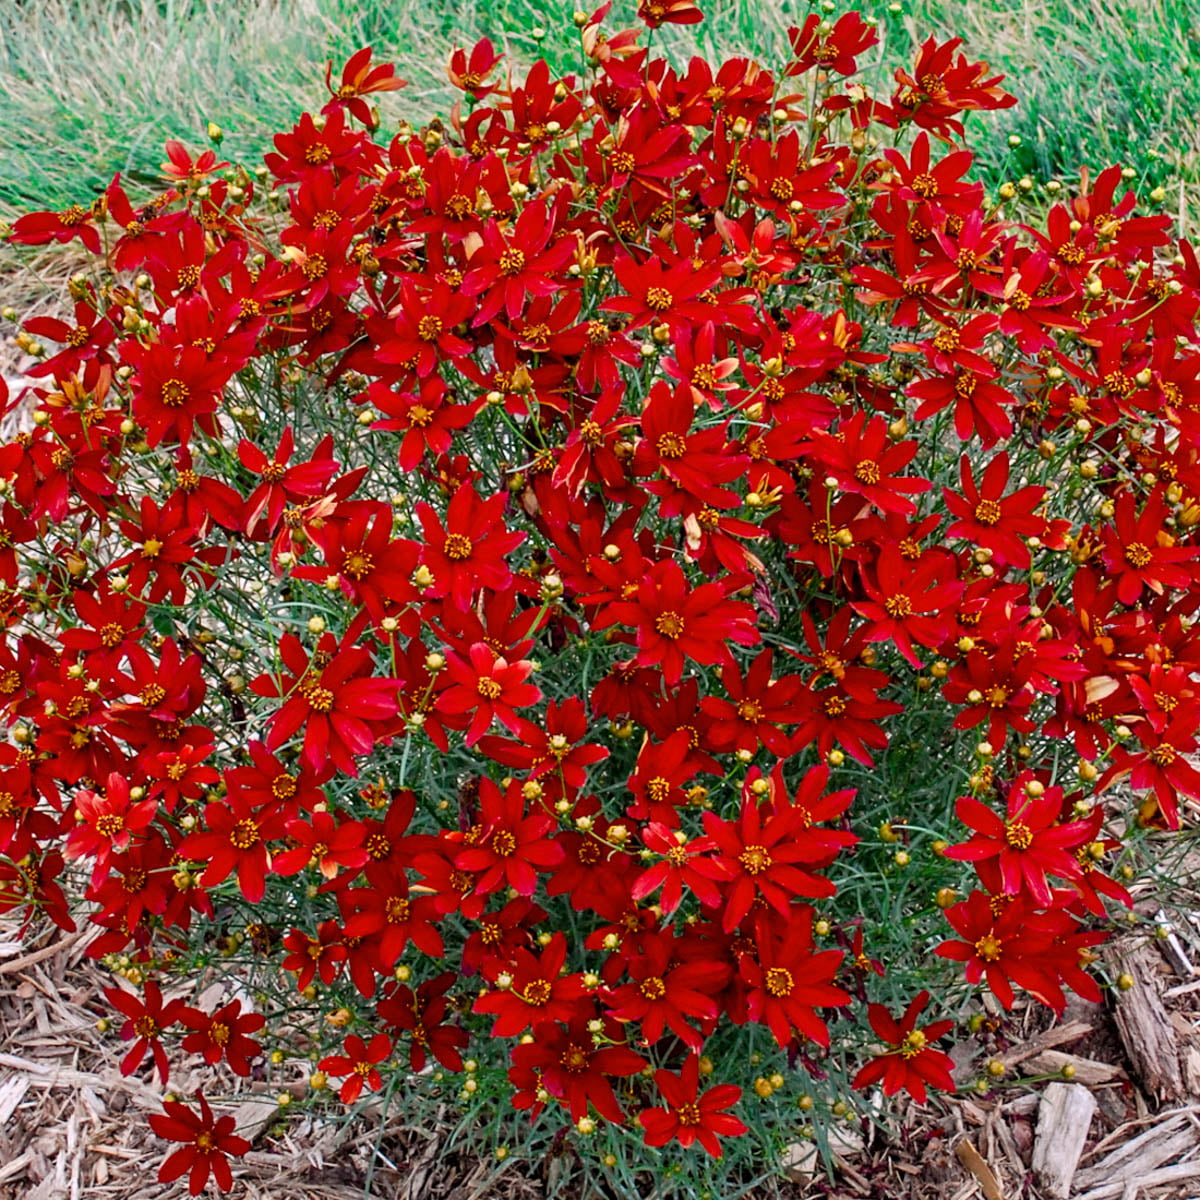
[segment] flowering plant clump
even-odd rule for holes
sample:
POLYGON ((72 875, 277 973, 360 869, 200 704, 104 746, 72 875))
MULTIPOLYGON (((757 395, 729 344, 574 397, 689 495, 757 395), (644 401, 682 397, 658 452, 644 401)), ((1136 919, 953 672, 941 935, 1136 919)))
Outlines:
MULTIPOLYGON (((315 1106, 385 1093, 455 1103, 490 1137, 529 1118, 599 1170, 655 1161, 639 1145, 717 1156, 753 1142, 758 1173, 806 1114, 860 1114, 886 1094, 954 1088, 946 1047, 981 987, 1009 1009, 1020 991, 1061 1012, 1068 990, 1100 1000, 1099 953, 1149 830, 1177 828, 1200 780, 1189 760, 1199 722, 1200 261, 1163 216, 1139 215, 1120 166, 1087 173, 1043 213, 972 181, 963 117, 1016 103, 958 43, 928 40, 885 97, 849 80, 877 34, 858 12, 793 28, 786 60, 671 63, 642 46, 646 29, 606 31, 607 6, 576 18, 582 73, 513 72, 488 40, 453 55, 448 76, 464 97, 445 120, 385 136, 375 99, 403 82, 364 48, 254 171, 169 145, 165 191, 134 201, 117 178, 92 206, 20 217, 7 235, 16 244, 75 243, 92 264, 71 279, 72 318, 25 320, 33 426, 0 448, 1 700, 11 739, 0 748, 0 907, 24 921, 96 927, 88 950, 124 978, 106 993, 132 1045, 121 1068, 162 1076, 189 1053, 235 1077, 307 1061, 315 1106), (241 990, 203 1006, 191 981, 216 964, 241 990)), ((198 1114, 173 1095, 154 1130, 181 1143, 160 1176, 226 1185, 244 1142, 201 1096, 198 1114)), ((642 3, 645 27, 700 21, 693 3, 642 3)))

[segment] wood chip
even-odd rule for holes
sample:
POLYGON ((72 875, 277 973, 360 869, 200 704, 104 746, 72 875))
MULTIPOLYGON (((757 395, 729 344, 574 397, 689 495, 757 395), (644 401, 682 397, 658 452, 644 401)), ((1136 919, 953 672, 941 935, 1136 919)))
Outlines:
POLYGON ((1153 1171, 1134 1181, 1119 1180, 1107 1183, 1086 1193, 1078 1193, 1071 1200, 1115 1200, 1126 1192, 1127 1186, 1131 1183, 1145 1194, 1152 1188, 1178 1184, 1195 1184, 1200 1177, 1200 1161, 1193 1160, 1153 1171))
POLYGON ((1004 1200, 1004 1193, 997 1177, 983 1157, 970 1140, 963 1138, 954 1149, 961 1164, 971 1172, 980 1185, 986 1200, 1004 1200))
POLYGON ((1058 1082, 1047 1085, 1039 1107, 1037 1131, 1032 1160, 1032 1167, 1036 1180, 1047 1195, 1058 1200, 1064 1200, 1071 1195, 1071 1184, 1086 1141, 1096 1106, 1095 1098, 1082 1087, 1058 1082))
POLYGON ((1008 1052, 1001 1057, 1006 1066, 1011 1067, 1052 1048, 1080 1039, 1093 1031, 1094 1027, 1090 1021, 1074 1020, 1053 1027, 1039 1034, 1022 1045, 1008 1052))
POLYGON ((1118 1031, 1130 1061, 1146 1090, 1163 1102, 1172 1103, 1193 1098, 1190 1087, 1185 1081, 1182 1063, 1187 1047, 1168 1016, 1162 999, 1162 986, 1155 968, 1159 960, 1148 947, 1142 946, 1130 954, 1126 966, 1136 982, 1134 987, 1118 995, 1115 1019, 1118 1031))
POLYGON ((1162 1165, 1182 1156, 1200 1144, 1200 1135, 1192 1123, 1183 1115, 1178 1115, 1154 1126, 1120 1145, 1100 1161, 1078 1172, 1075 1179, 1077 1189, 1084 1190, 1124 1180, 1137 1180, 1162 1165))
POLYGON ((1023 1073, 1041 1075, 1060 1074, 1065 1066, 1072 1066, 1075 1072, 1073 1078, 1075 1082, 1092 1086, 1123 1080, 1127 1078, 1123 1069, 1115 1065, 1072 1055, 1060 1051, 1048 1050, 1027 1059, 1022 1065, 1023 1073))

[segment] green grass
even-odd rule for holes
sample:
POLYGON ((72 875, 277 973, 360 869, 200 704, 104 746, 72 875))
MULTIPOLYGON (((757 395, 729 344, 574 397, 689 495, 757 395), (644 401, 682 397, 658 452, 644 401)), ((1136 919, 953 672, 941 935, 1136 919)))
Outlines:
MULTIPOLYGON (((89 200, 118 172, 143 183, 155 178, 167 136, 201 145, 210 119, 227 130, 223 151, 233 159, 257 160, 273 131, 288 126, 302 109, 321 103, 324 63, 369 43, 398 62, 411 87, 385 99, 385 112, 426 117, 445 111, 454 98, 442 71, 449 48, 487 33, 525 62, 540 52, 534 29, 547 29, 543 52, 560 70, 575 67, 572 3, 561 0, 453 0, 444 6, 416 0, 6 0, 0 17, 0 214, 89 200)), ((857 7, 878 19, 883 41, 865 66, 866 81, 886 90, 893 70, 929 32, 964 36, 967 50, 1006 73, 1022 104, 1015 110, 970 119, 985 179, 991 184, 1027 173, 1040 180, 1073 175, 1080 164, 1130 163, 1149 187, 1166 184, 1172 208, 1196 209, 1188 194, 1200 179, 1200 0, 905 0, 897 14, 880 0, 865 0, 857 7), (1015 132, 1022 145, 1010 149, 1007 138, 1015 132)), ((768 64, 781 61, 787 25, 797 23, 814 5, 801 0, 707 0, 703 26, 660 30, 656 43, 681 60, 697 49, 711 56, 748 52, 768 64)), ((632 17, 633 0, 619 0, 618 15, 632 17)))

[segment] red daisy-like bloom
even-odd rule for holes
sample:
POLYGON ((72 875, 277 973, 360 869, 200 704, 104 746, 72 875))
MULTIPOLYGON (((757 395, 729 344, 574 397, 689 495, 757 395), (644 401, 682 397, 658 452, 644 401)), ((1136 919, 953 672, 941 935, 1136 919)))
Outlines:
POLYGON ((391 1054, 393 1046, 391 1038, 386 1033, 378 1033, 372 1037, 369 1045, 357 1034, 349 1034, 344 1041, 345 1054, 325 1056, 318 1064, 318 1069, 334 1076, 345 1076, 338 1095, 344 1104, 350 1104, 357 1100, 365 1085, 372 1091, 378 1091, 383 1084, 378 1065, 391 1054))
POLYGON ((751 606, 727 599, 733 580, 690 586, 678 563, 673 558, 653 565, 643 576, 634 599, 609 604, 593 622, 593 629, 604 629, 619 623, 637 628, 638 653, 636 661, 639 666, 659 665, 669 686, 679 684, 686 659, 703 664, 733 665, 727 642, 754 646, 760 639, 751 606))
POLYGON ((183 1038, 183 1050, 201 1055, 210 1066, 225 1058, 234 1074, 245 1077, 250 1075, 250 1061, 261 1054, 261 1045, 247 1035, 262 1028, 266 1022, 264 1014, 253 1012, 242 1012, 240 1000, 233 1000, 210 1014, 194 1008, 185 1008, 179 1018, 180 1022, 194 1031, 183 1038))
POLYGON ((742 1136, 748 1131, 746 1125, 728 1112, 740 1099, 742 1088, 724 1083, 699 1092, 699 1057, 693 1054, 687 1059, 678 1075, 666 1070, 658 1070, 653 1078, 666 1106, 645 1109, 638 1116, 647 1146, 660 1147, 675 1139, 684 1149, 697 1142, 713 1157, 722 1157, 719 1136, 742 1136))
POLYGON ((1103 815, 1098 810, 1088 819, 1058 824, 1063 805, 1061 787, 1046 787, 1026 771, 1015 780, 1008 794, 1007 815, 1003 819, 972 796, 961 797, 955 806, 959 819, 976 833, 968 842, 945 849, 946 858, 981 863, 996 859, 1004 893, 1012 895, 1025 891, 1042 907, 1053 902, 1047 875, 1074 880, 1082 876, 1074 851, 1095 839, 1103 815))
POLYGON ((472 713, 465 740, 467 746, 475 745, 496 719, 515 734, 522 724, 514 709, 532 705, 542 698, 540 690, 528 680, 533 668, 528 659, 512 663, 499 656, 483 641, 471 645, 466 662, 454 653, 446 654, 446 674, 452 682, 437 696, 436 707, 440 712, 454 715, 472 713))
POLYGON ((182 999, 173 1000, 164 1005, 162 992, 155 980, 146 980, 142 997, 119 988, 105 988, 104 993, 111 1004, 127 1018, 121 1030, 122 1040, 135 1042, 119 1066, 123 1075, 130 1075, 137 1069, 147 1051, 151 1050, 161 1081, 166 1083, 169 1072, 169 1064, 160 1039, 165 1030, 179 1021, 186 1007, 182 999))
POLYGON ((107 873, 112 854, 127 849, 133 834, 143 832, 153 819, 158 806, 153 798, 132 804, 128 780, 118 772, 111 772, 103 792, 84 789, 77 793, 74 802, 78 823, 69 832, 64 853, 68 860, 94 856, 95 860, 92 876, 92 887, 96 886, 107 873))
POLYGON ((503 792, 494 782, 485 777, 479 784, 480 812, 478 820, 480 835, 473 845, 457 854, 454 860, 456 867, 480 876, 474 890, 480 894, 494 892, 506 885, 521 895, 530 896, 536 890, 539 871, 549 871, 563 859, 564 851, 561 845, 547 836, 556 826, 554 818, 544 810, 525 813, 525 799, 521 782, 514 779, 503 792))
POLYGON ((372 664, 370 650, 344 643, 339 649, 332 635, 324 635, 311 659, 295 634, 287 633, 280 638, 279 652, 286 674, 279 679, 269 674, 260 675, 249 685, 257 695, 283 698, 283 704, 270 719, 266 747, 274 751, 303 727, 305 737, 299 761, 315 771, 325 766, 327 760, 349 775, 358 775, 354 757, 369 752, 381 738, 383 729, 399 711, 398 681, 369 675, 372 664))
POLYGON ((563 934, 556 932, 538 957, 523 947, 516 952, 511 969, 496 975, 496 987, 478 998, 473 1007, 474 1012, 494 1015, 495 1019, 491 1032, 491 1037, 514 1037, 532 1026, 535 1030, 547 1024, 570 1021, 585 989, 582 977, 577 974, 562 975, 567 953, 567 941, 563 934))
POLYGON ((807 868, 830 860, 837 850, 856 841, 854 835, 840 830, 809 830, 814 821, 828 820, 846 810, 853 796, 853 790, 821 795, 828 778, 828 767, 810 768, 797 796, 797 804, 792 804, 783 785, 780 765, 773 780, 749 780, 737 821, 706 812, 703 817, 705 831, 717 848, 717 858, 727 869, 730 882, 724 886, 723 930, 731 933, 745 918, 758 899, 786 917, 794 897, 829 897, 836 892, 835 884, 807 868))
POLYGON ((1025 539, 1044 533, 1046 521, 1034 511, 1046 495, 1046 488, 1034 485, 1026 486, 1009 495, 1003 495, 1011 472, 1007 453, 1001 453, 990 461, 978 486, 975 481, 969 456, 964 454, 960 459, 961 496, 944 487, 943 493, 947 507, 956 518, 945 533, 947 537, 962 537, 991 552, 995 565, 1010 565, 1023 569, 1030 567, 1030 554, 1025 539))
POLYGON ((179 847, 179 854, 207 863, 201 880, 206 888, 215 887, 236 871, 239 888, 250 903, 259 904, 265 893, 265 880, 269 864, 268 840, 281 838, 284 831, 282 813, 257 809, 239 795, 233 794, 224 802, 211 802, 204 808, 203 821, 206 828, 189 836, 179 847))
POLYGON ((852 1086, 860 1090, 882 1080, 884 1094, 890 1096, 904 1088, 918 1103, 925 1104, 927 1086, 947 1091, 956 1090, 952 1076, 953 1062, 949 1056, 931 1045, 949 1032, 955 1023, 949 1020, 934 1022, 918 1028, 915 1021, 930 999, 929 991, 921 991, 910 1004, 898 1022, 883 1005, 869 1004, 868 1015, 872 1028, 889 1049, 862 1067, 854 1078, 852 1086))
MULTIPOLYGON (((618 1123, 625 1119, 614 1093, 611 1079, 635 1076, 645 1065, 645 1060, 625 1044, 611 1021, 599 1036, 592 1030, 593 1022, 583 1015, 572 1020, 568 1026, 555 1025, 541 1029, 536 1040, 515 1046, 512 1053, 514 1068, 509 1075, 516 1083, 524 1073, 535 1073, 541 1088, 562 1102, 576 1122, 587 1116, 590 1104, 605 1119, 618 1123)), ((531 1096, 531 1104, 516 1106, 533 1108, 535 1103, 531 1096)))
POLYGON ((303 991, 318 973, 322 982, 327 986, 335 979, 341 963, 346 961, 348 952, 343 942, 342 932, 335 921, 329 920, 318 925, 318 936, 314 938, 298 929, 291 930, 283 939, 283 946, 289 952, 282 961, 281 966, 283 970, 297 973, 297 991, 303 991))
POLYGON ((189 1193, 194 1196, 203 1191, 211 1173, 222 1190, 232 1189, 233 1179, 227 1157, 242 1157, 250 1148, 250 1142, 233 1134, 237 1119, 228 1115, 215 1119, 204 1095, 197 1093, 200 1110, 199 1116, 178 1100, 164 1100, 165 1114, 150 1114, 149 1122, 154 1132, 164 1139, 186 1143, 168 1157, 159 1169, 158 1176, 159 1183, 168 1183, 189 1172, 189 1193))
POLYGON ((1118 601, 1126 605, 1134 605, 1145 588, 1160 596, 1167 587, 1186 588, 1193 579, 1193 570, 1183 564, 1196 557, 1195 547, 1178 545, 1176 537, 1164 527, 1170 511, 1164 497, 1164 487, 1160 484, 1149 496, 1140 513, 1136 513, 1136 499, 1132 493, 1124 492, 1117 498, 1112 526, 1104 526, 1104 562, 1116 584, 1118 601))
POLYGON ((506 532, 504 519, 505 495, 496 495, 481 500, 472 485, 465 484, 456 490, 447 507, 444 526, 430 504, 420 503, 416 508, 425 538, 421 559, 434 578, 424 591, 428 597, 448 597, 457 608, 467 610, 477 589, 487 587, 494 591, 504 591, 512 581, 512 574, 504 558, 524 540, 520 531, 506 532))
POLYGON ((841 424, 836 434, 818 430, 812 434, 811 453, 817 464, 841 491, 859 495, 884 513, 915 514, 916 505, 902 493, 918 493, 930 490, 932 484, 926 479, 898 475, 917 454, 918 443, 914 441, 895 442, 889 437, 887 420, 859 411, 841 424))

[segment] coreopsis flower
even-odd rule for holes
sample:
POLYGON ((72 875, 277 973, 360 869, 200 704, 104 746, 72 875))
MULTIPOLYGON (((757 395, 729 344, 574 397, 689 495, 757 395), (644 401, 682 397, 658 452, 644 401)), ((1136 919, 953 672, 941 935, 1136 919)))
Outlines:
POLYGON ((1185 588, 1193 578, 1193 570, 1184 564, 1197 557, 1195 547, 1178 544, 1176 535, 1165 528, 1165 520, 1170 511, 1164 497, 1164 486, 1158 485, 1147 499, 1140 512, 1136 512, 1137 500, 1131 492, 1125 491, 1117 498, 1112 525, 1103 526, 1104 563, 1115 582, 1118 600, 1124 605, 1134 605, 1144 588, 1160 595, 1168 588, 1185 588))
POLYGON ((541 691, 528 679, 533 669, 531 661, 523 660, 511 663, 499 656, 485 642, 476 642, 471 646, 466 660, 452 653, 446 655, 446 674, 451 683, 437 695, 436 708, 441 712, 452 715, 472 713, 465 740, 467 746, 475 745, 496 719, 514 734, 521 727, 515 709, 532 705, 541 698, 541 691))
POLYGON ((853 75, 857 69, 857 57, 879 42, 879 34, 875 25, 864 20, 860 11, 843 13, 827 30, 822 15, 815 13, 809 14, 802 26, 788 28, 788 38, 795 61, 789 64, 784 73, 789 76, 801 74, 815 67, 842 75, 853 75))
POLYGON ((536 890, 539 872, 549 872, 564 856, 563 847, 548 836, 557 823, 546 810, 535 808, 526 814, 526 802, 521 783, 514 779, 503 791, 489 779, 483 778, 479 787, 480 810, 477 822, 479 829, 478 837, 455 857, 455 866, 478 876, 475 889, 480 895, 496 891, 506 885, 520 895, 530 896, 536 890))
MULTIPOLYGON (((512 1052, 513 1068, 508 1075, 517 1084, 524 1075, 534 1075, 541 1088, 563 1104, 575 1123, 587 1116, 590 1106, 607 1120, 621 1123, 625 1118, 614 1093, 612 1079, 634 1076, 645 1066, 645 1060, 623 1041, 610 1020, 599 1034, 592 1029, 596 1023, 582 1015, 572 1019, 568 1025, 557 1025, 543 1027, 535 1040, 515 1046, 512 1052)), ((526 1102, 514 1102, 517 1108, 531 1107, 535 1116, 541 1108, 535 1092, 526 1102)))
POLYGON ((496 51, 491 41, 486 37, 478 40, 471 49, 469 59, 465 49, 458 47, 452 52, 447 69, 447 76, 452 86, 468 93, 478 102, 497 90, 499 84, 487 84, 487 78, 504 56, 496 51))
POLYGON ((634 456, 632 468, 635 475, 661 474, 664 478, 647 481, 644 488, 661 498, 660 510, 663 517, 677 516, 687 507, 696 508, 702 506, 731 507, 737 503, 736 495, 720 485, 730 483, 742 474, 746 465, 744 456, 729 451, 725 424, 691 432, 695 412, 689 385, 681 384, 673 388, 661 382, 653 386, 641 416, 642 436, 634 456))
POLYGON ((303 991, 318 974, 322 982, 327 986, 333 982, 341 964, 347 960, 347 950, 344 944, 342 931, 335 921, 329 920, 318 925, 318 935, 314 938, 298 929, 291 930, 283 939, 283 946, 290 952, 281 962, 282 969, 297 974, 296 986, 298 991, 303 991))
POLYGON ((462 1071, 463 1061, 460 1051, 469 1043, 469 1034, 460 1025, 449 1022, 450 1006, 445 996, 456 981, 455 972, 444 972, 432 979, 424 981, 414 990, 402 984, 392 984, 376 1006, 377 1015, 396 1031, 408 1033, 410 1041, 410 1065, 415 1072, 423 1071, 430 1053, 443 1066, 452 1071, 462 1071))
POLYGON ((157 804, 153 798, 132 801, 128 779, 118 771, 108 774, 104 790, 99 792, 84 788, 75 795, 74 805, 78 822, 67 836, 65 855, 70 860, 93 856, 92 886, 96 886, 107 873, 113 854, 127 848, 133 835, 141 833, 149 826, 157 811, 157 804))
POLYGON ((178 1020, 193 1032, 184 1037, 182 1043, 184 1050, 201 1055, 208 1064, 213 1065, 224 1059, 235 1074, 245 1077, 250 1075, 250 1061, 261 1054, 261 1045, 248 1035, 262 1028, 266 1023, 266 1017, 262 1013, 242 1011, 240 1000, 232 1000, 211 1013, 192 1008, 184 1008, 178 1020))
POLYGON ((812 910, 807 904, 790 909, 784 921, 773 914, 761 916, 755 923, 754 952, 739 956, 738 974, 746 989, 746 1011, 750 1019, 768 1027, 781 1048, 791 1043, 795 1032, 823 1046, 830 1045, 827 1024, 816 1014, 816 1009, 850 1003, 850 994, 833 982, 844 958, 841 950, 815 951, 812 940, 812 910))
POLYGON ((1046 489, 1036 485, 1025 486, 1008 495, 1004 494, 1010 475, 1010 462, 1007 452, 991 458, 977 485, 969 456, 965 454, 960 457, 961 495, 945 487, 942 493, 947 507, 955 519, 947 530, 946 537, 961 537, 992 553, 992 562, 997 565, 1010 565, 1024 569, 1030 566, 1030 554, 1026 538, 1040 535, 1045 529, 1046 520, 1035 511, 1045 497, 1046 489))
POLYGON ((344 106, 354 118, 369 129, 375 128, 379 122, 378 113, 361 97, 373 93, 395 91, 406 86, 406 82, 398 77, 393 63, 372 63, 372 47, 358 49, 344 64, 339 85, 335 88, 332 82, 332 59, 326 65, 326 86, 333 98, 323 107, 322 112, 330 112, 344 106))
POLYGON ((369 853, 364 846, 367 830, 361 822, 351 819, 337 820, 332 812, 318 811, 307 817, 288 820, 285 826, 287 837, 296 844, 291 848, 275 855, 271 863, 271 872, 280 875, 293 875, 313 864, 327 880, 335 878, 341 868, 361 867, 369 860, 369 853))
POLYGON ((658 861, 641 873, 634 883, 630 893, 635 900, 641 900, 661 887, 660 906, 664 916, 668 916, 678 908, 682 900, 683 888, 687 887, 703 903, 710 907, 720 905, 721 891, 714 881, 727 879, 728 868, 706 855, 716 845, 708 838, 689 839, 682 832, 657 822, 650 822, 645 828, 642 838, 644 846, 654 856, 661 856, 658 861))
POLYGON ((21 245, 42 245, 53 242, 64 245, 78 237, 86 250, 95 255, 101 254, 100 234, 96 224, 99 214, 95 206, 87 207, 77 204, 73 204, 60 211, 41 211, 24 214, 14 221, 8 237, 13 243, 21 245))
POLYGON ((203 1191, 212 1174, 221 1190, 230 1190, 234 1184, 228 1157, 242 1157, 250 1148, 250 1142, 234 1134, 237 1119, 228 1115, 216 1118, 203 1094, 196 1093, 200 1109, 199 1116, 179 1100, 163 1100, 164 1114, 151 1114, 148 1119, 154 1132, 165 1139, 186 1144, 168 1156, 159 1169, 158 1178, 159 1183, 169 1183, 187 1173, 189 1177, 189 1193, 194 1196, 203 1191))
POLYGON ((750 606, 728 599, 729 582, 708 582, 692 588, 677 561, 667 560, 651 566, 638 585, 635 598, 607 605, 593 623, 593 629, 604 629, 619 623, 637 628, 638 653, 636 661, 639 666, 659 666, 668 685, 678 685, 686 659, 699 663, 727 665, 733 662, 727 642, 754 646, 760 639, 750 606))
POLYGON ((447 507, 444 524, 430 504, 420 502, 416 509, 425 538, 420 559, 432 574, 432 580, 423 591, 428 597, 448 597, 457 608, 467 610, 472 596, 482 587, 503 592, 512 581, 512 573, 505 559, 523 540, 521 532, 507 531, 503 517, 505 497, 497 494, 482 500, 471 484, 456 489, 447 507))
POLYGON ((657 28, 664 24, 694 24, 703 21, 703 14, 693 0, 639 0, 638 17, 651 29, 657 28))
POLYGON ((239 795, 231 794, 226 802, 210 802, 204 809, 202 829, 189 835, 180 846, 179 853, 207 863, 201 878, 205 887, 215 887, 235 872, 240 890, 249 903, 258 904, 265 894, 265 881, 270 861, 267 841, 282 838, 284 826, 281 814, 256 808, 239 795))
POLYGON ((1004 893, 1014 895, 1025 890, 1038 905, 1050 906, 1052 899, 1048 875, 1075 881, 1082 876, 1075 851, 1095 839, 1102 816, 1098 809, 1089 819, 1058 823, 1063 807, 1062 788, 1045 786, 1026 771, 1014 781, 1009 791, 1004 819, 972 796, 963 796, 956 803, 957 816, 975 833, 968 842, 946 848, 945 857, 980 864, 994 859, 997 863, 1004 893))
POLYGON ((1024 893, 1015 897, 993 896, 975 889, 967 899, 946 910, 946 918, 962 940, 945 939, 934 951, 939 956, 964 963, 966 981, 974 985, 984 980, 1005 1009, 1011 1009, 1015 1001, 1014 985, 1022 988, 1060 1014, 1066 1003, 1061 983, 1068 977, 1077 991, 1087 987, 1099 994, 1095 984, 1079 967, 1079 948, 1069 940, 1080 932, 1074 919, 1062 909, 1039 912, 1024 893))
POLYGON ((393 1047, 392 1039, 385 1033, 378 1033, 373 1036, 369 1044, 359 1035, 351 1034, 346 1037, 344 1043, 345 1054, 326 1056, 319 1061, 318 1069, 334 1076, 345 1077, 338 1094, 343 1103, 350 1104, 357 1100, 365 1087, 376 1092, 383 1086, 379 1066, 391 1054, 393 1047))
POLYGON ((180 1020, 186 1006, 182 999, 176 999, 164 1004, 161 988, 154 980, 146 980, 141 997, 120 988, 105 988, 104 994, 112 1005, 127 1018, 121 1030, 122 1041, 133 1041, 133 1045, 121 1062, 120 1068, 123 1075, 131 1075, 142 1061, 147 1051, 151 1052, 161 1080, 166 1083, 169 1072, 169 1065, 161 1040, 162 1033, 180 1020))
POLYGON ((371 751, 399 710, 397 680, 371 676, 371 653, 365 648, 344 643, 339 648, 331 635, 325 634, 311 658, 296 635, 286 632, 279 641, 279 653, 285 673, 279 678, 267 673, 259 676, 249 684, 256 695, 282 698, 283 703, 269 720, 266 748, 275 750, 303 728, 304 739, 300 757, 301 764, 318 771, 328 761, 347 774, 358 775, 354 757, 371 751))
POLYGON ((491 1032, 492 1037, 512 1037, 532 1026, 535 1031, 546 1025, 570 1021, 585 987, 581 976, 576 974, 563 975, 568 946, 563 933, 554 933, 538 957, 526 949, 519 949, 514 956, 511 967, 500 972, 495 977, 493 989, 480 996, 474 1003, 472 1011, 495 1016, 491 1032))
POLYGON ((819 471, 825 472, 838 489, 861 496, 884 513, 914 514, 917 506, 903 494, 929 491, 932 485, 928 479, 896 474, 913 461, 919 447, 916 441, 894 441, 889 438, 887 420, 859 411, 841 424, 835 434, 821 430, 813 431, 811 452, 819 471))
POLYGON ((274 453, 269 459, 263 450, 244 437, 238 444, 238 456, 242 466, 263 480, 245 501, 243 521, 246 532, 253 536, 260 522, 265 521, 267 533, 273 533, 278 527, 286 505, 301 503, 323 493, 340 466, 331 456, 332 438, 322 438, 308 461, 290 464, 295 445, 293 429, 289 424, 284 430, 274 453))
POLYGON ((605 999, 606 1009, 612 1017, 621 1022, 640 1022, 641 1039, 648 1045, 656 1044, 668 1029, 692 1048, 698 1050, 704 1038, 688 1018, 710 1027, 719 1016, 720 1008, 715 998, 730 973, 726 965, 698 958, 680 962, 674 961, 678 947, 673 933, 663 932, 647 936, 639 953, 625 963, 631 980, 610 990, 605 999))
POLYGON ((685 335, 692 329, 714 318, 715 310, 705 295, 722 279, 719 267, 707 266, 698 271, 690 261, 670 266, 652 259, 640 264, 630 257, 621 257, 614 263, 613 271, 625 294, 612 297, 600 303, 601 311, 627 314, 628 321, 625 327, 629 332, 650 324, 666 324, 674 336, 685 335))
POLYGON ((566 195, 560 192, 561 200, 552 208, 546 200, 539 200, 525 206, 514 223, 506 230, 494 218, 486 224, 462 284, 463 294, 479 297, 477 311, 472 320, 473 327, 485 324, 502 311, 511 322, 519 316, 528 297, 549 296, 561 289, 557 274, 574 257, 575 247, 571 238, 555 239, 556 225, 562 220, 566 195))
POLYGON ((869 1004, 868 1013, 872 1029, 889 1048, 861 1068, 855 1076, 852 1086, 860 1090, 882 1081, 884 1094, 890 1096, 904 1089, 920 1104, 926 1103, 926 1086, 948 1091, 956 1090, 952 1076, 953 1062, 949 1056, 932 1045, 953 1028, 953 1020, 933 1022, 918 1028, 915 1022, 930 1000, 930 992, 922 991, 912 1000, 899 1020, 893 1017, 885 1006, 869 1004))
POLYGON ((748 1126, 728 1112, 741 1098, 741 1088, 731 1084, 719 1084, 700 1092, 699 1087, 699 1056, 692 1053, 685 1062, 678 1075, 665 1069, 654 1072, 654 1081, 666 1106, 644 1109, 638 1116, 647 1146, 660 1147, 674 1140, 686 1149, 697 1142, 713 1157, 722 1158, 719 1137, 740 1136, 748 1132, 748 1126))
POLYGON ((1179 829, 1179 795, 1200 798, 1200 773, 1188 758, 1197 748, 1195 724, 1189 713, 1185 712, 1176 717, 1158 733, 1149 722, 1138 722, 1137 732, 1140 745, 1136 750, 1119 743, 1113 751, 1112 764, 1097 783, 1098 789, 1106 788, 1126 774, 1133 789, 1150 789, 1167 828, 1179 829))
POLYGON ((760 899, 784 917, 790 910, 794 897, 828 897, 836 892, 835 884, 807 868, 826 859, 840 847, 853 844, 854 835, 841 831, 821 830, 818 836, 809 835, 809 827, 816 821, 830 819, 844 811, 854 793, 843 791, 820 797, 828 777, 828 768, 818 767, 807 772, 795 805, 789 800, 778 767, 776 784, 758 791, 751 785, 744 793, 737 821, 707 811, 703 816, 705 832, 716 848, 716 860, 726 868, 728 882, 723 884, 722 928, 727 932, 734 931, 760 899))

